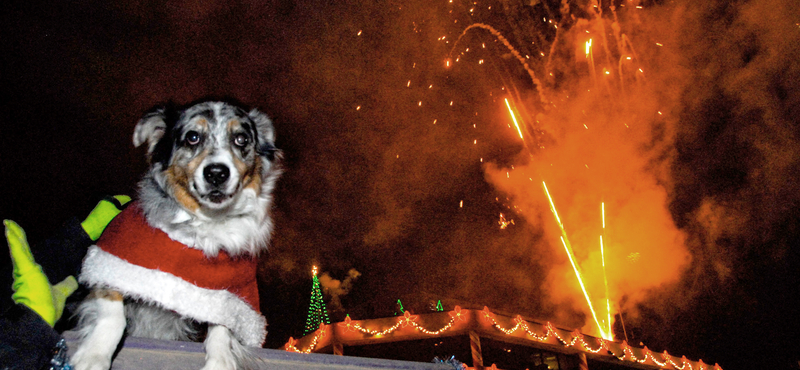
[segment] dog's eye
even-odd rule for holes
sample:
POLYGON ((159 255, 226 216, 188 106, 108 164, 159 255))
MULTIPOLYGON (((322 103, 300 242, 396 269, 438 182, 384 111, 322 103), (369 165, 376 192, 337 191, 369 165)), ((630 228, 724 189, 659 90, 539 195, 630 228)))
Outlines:
POLYGON ((246 135, 242 134, 239 134, 235 136, 234 140, 234 144, 239 147, 244 147, 249 143, 249 139, 246 135))
POLYGON ((190 145, 197 145, 200 141, 200 134, 194 131, 190 131, 186 134, 185 139, 186 143, 190 145))

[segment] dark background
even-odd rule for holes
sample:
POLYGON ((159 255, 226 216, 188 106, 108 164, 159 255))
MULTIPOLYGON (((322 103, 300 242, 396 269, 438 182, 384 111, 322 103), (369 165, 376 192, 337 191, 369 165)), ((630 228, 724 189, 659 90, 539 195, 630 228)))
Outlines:
MULTIPOLYGON (((444 61, 460 32, 473 21, 491 24, 524 53, 533 55, 554 41, 554 30, 531 20, 547 17, 568 28, 589 15, 590 2, 567 1, 570 16, 562 16, 557 1, 373 1, 239 1, 113 2, 108 1, 6 2, 0 22, 0 103, 0 216, 20 222, 32 240, 40 239, 70 216, 85 215, 103 194, 135 194, 135 185, 146 167, 143 150, 131 145, 132 129, 143 111, 168 100, 183 104, 204 96, 229 96, 261 109, 273 117, 286 171, 275 194, 275 236, 261 264, 262 309, 270 323, 267 347, 277 348, 302 334, 311 288, 310 269, 316 263, 325 274, 332 319, 391 316, 398 299, 417 313, 441 299, 448 310, 454 305, 488 307, 555 322, 562 327, 580 327, 589 320, 585 314, 546 300, 541 287, 552 260, 564 261, 558 250, 546 247, 541 226, 510 209, 514 201, 487 181, 481 160, 502 167, 517 165, 523 148, 505 123, 496 123, 502 105, 488 92, 513 84, 524 95, 535 96, 533 83, 508 53, 483 54, 494 73, 479 73, 475 66, 445 70, 444 61), (511 228, 501 231, 496 224, 500 211, 517 220, 511 228)), ((626 321, 630 342, 732 369, 800 368, 798 248, 798 146, 800 13, 794 1, 718 1, 695 3, 687 1, 625 1, 613 5, 642 6, 633 40, 657 33, 674 43, 652 69, 680 77, 663 87, 671 93, 670 149, 665 174, 669 212, 677 227, 686 234, 691 261, 676 282, 650 289, 626 321)), ((497 39, 484 33, 461 42, 476 49, 497 39)), ((557 74, 549 85, 555 90, 570 77, 557 74)))

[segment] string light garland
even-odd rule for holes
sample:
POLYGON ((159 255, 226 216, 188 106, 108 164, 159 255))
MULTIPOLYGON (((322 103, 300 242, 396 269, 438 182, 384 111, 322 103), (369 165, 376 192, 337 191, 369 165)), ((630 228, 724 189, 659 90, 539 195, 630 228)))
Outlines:
POLYGON ((303 350, 299 350, 296 346, 297 340, 292 337, 290 337, 285 347, 286 351, 301 353, 311 353, 316 347, 320 340, 325 336, 326 330, 326 326, 323 322, 316 331, 311 344, 307 349, 303 350))
MULTIPOLYGON (((567 336, 562 335, 551 322, 541 324, 543 333, 538 333, 531 328, 535 323, 527 321, 519 315, 513 318, 514 326, 508 328, 501 325, 487 306, 480 311, 475 311, 479 317, 493 328, 507 335, 514 335, 518 332, 538 342, 552 342, 553 337, 566 348, 571 348, 595 354, 608 354, 619 360, 653 365, 663 368, 671 368, 677 370, 723 370, 717 363, 711 368, 701 360, 695 361, 696 367, 684 356, 677 363, 667 351, 660 354, 654 354, 648 347, 641 348, 641 356, 636 356, 631 346, 625 341, 619 343, 601 338, 593 338, 598 344, 594 346, 587 342, 585 335, 578 330, 573 331, 567 336), (612 344, 619 347, 619 349, 612 348, 612 344)), ((335 324, 353 334, 357 332, 377 338, 387 336, 402 328, 412 328, 416 331, 433 336, 440 335, 452 329, 459 322, 467 322, 469 310, 464 310, 459 306, 455 306, 453 310, 448 312, 450 320, 435 331, 418 324, 419 315, 414 315, 406 309, 403 315, 396 317, 394 325, 382 330, 372 329, 362 326, 360 321, 352 320, 348 314, 343 321, 335 324)), ((297 347, 297 340, 290 337, 284 348, 288 351, 303 353, 312 353, 331 326, 323 323, 319 326, 307 348, 302 350, 297 347)))

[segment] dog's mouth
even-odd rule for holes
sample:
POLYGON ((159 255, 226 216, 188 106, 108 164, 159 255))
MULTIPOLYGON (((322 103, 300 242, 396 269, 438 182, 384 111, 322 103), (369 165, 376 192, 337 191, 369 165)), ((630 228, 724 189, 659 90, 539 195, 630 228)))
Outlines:
POLYGON ((197 200, 207 207, 214 208, 218 208, 223 207, 236 195, 235 191, 231 193, 226 192, 225 189, 219 187, 208 189, 201 189, 196 183, 191 185, 191 190, 197 200))
POLYGON ((223 191, 217 190, 213 190, 206 195, 206 197, 210 202, 218 204, 222 203, 231 198, 231 196, 222 192, 223 191))

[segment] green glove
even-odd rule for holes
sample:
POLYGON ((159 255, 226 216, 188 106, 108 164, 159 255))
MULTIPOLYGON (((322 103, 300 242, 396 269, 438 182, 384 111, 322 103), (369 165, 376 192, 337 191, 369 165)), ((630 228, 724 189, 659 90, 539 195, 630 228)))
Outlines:
MULTIPOLYGON (((14 282, 12 287, 15 292, 11 297, 16 303, 25 305, 38 314, 52 327, 62 315, 66 299, 78 288, 78 284, 74 276, 69 276, 57 284, 51 286, 40 265, 36 263, 31 252, 24 230, 12 220, 4 220, 5 233, 12 259, 14 282)), ((110 221, 121 212, 125 204, 131 201, 130 197, 123 195, 118 195, 100 201, 90 214, 80 225, 92 240, 97 240, 110 221)))
POLYGON ((86 219, 81 224, 82 227, 93 241, 95 241, 99 238, 103 231, 113 218, 121 212, 121 210, 125 208, 124 205, 131 201, 131 197, 124 195, 117 195, 113 197, 107 197, 99 202, 86 219))
POLYGON ((63 313, 66 299, 79 288, 79 284, 74 276, 69 276, 60 282, 51 287, 56 315, 54 322, 57 322, 61 317, 63 313))
POLYGON ((53 287, 57 290, 58 294, 53 294, 50 283, 40 267, 34 260, 23 229, 13 221, 4 219, 5 233, 12 259, 14 282, 12 287, 15 292, 12 297, 16 303, 25 305, 38 314, 52 327, 59 318, 63 312, 64 301, 77 287, 74 277, 70 277, 53 287), (70 286, 70 278, 74 283, 70 286))

